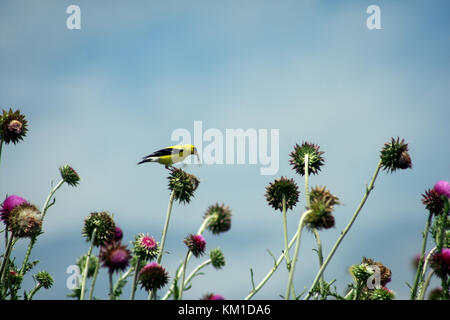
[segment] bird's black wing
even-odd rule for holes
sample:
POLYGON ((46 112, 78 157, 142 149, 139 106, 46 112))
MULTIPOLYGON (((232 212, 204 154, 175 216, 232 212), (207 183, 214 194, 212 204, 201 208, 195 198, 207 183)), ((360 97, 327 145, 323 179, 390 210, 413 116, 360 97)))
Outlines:
POLYGON ((143 159, 147 158, 152 157, 166 156, 178 153, 183 149, 165 148, 160 150, 159 150, 147 156, 143 157, 143 159))

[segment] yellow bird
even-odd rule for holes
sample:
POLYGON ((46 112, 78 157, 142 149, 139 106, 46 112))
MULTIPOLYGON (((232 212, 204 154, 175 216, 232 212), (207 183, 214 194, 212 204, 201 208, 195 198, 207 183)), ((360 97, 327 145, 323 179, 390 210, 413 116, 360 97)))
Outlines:
POLYGON ((185 145, 180 145, 170 146, 163 149, 157 151, 147 156, 143 157, 143 160, 138 163, 138 165, 143 163, 150 162, 157 162, 164 165, 167 168, 175 163, 183 161, 187 157, 191 155, 196 155, 200 163, 199 155, 198 155, 196 147, 190 144, 185 145))

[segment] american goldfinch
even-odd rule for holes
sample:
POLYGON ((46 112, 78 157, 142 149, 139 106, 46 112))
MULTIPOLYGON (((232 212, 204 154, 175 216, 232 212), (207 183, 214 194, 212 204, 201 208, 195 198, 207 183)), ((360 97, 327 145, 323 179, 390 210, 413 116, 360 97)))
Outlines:
POLYGON ((180 145, 170 146, 163 149, 157 151, 143 158, 143 160, 138 163, 138 165, 143 163, 150 162, 157 162, 164 165, 167 168, 173 164, 182 161, 187 157, 191 155, 196 155, 200 163, 199 154, 198 156, 197 150, 194 145, 188 144, 186 145, 180 145))

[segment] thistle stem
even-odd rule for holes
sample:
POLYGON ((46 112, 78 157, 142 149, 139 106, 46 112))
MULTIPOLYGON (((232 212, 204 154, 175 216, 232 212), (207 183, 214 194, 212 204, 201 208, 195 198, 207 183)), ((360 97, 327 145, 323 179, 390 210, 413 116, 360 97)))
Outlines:
POLYGON ((95 269, 92 282, 91 285, 89 296, 89 300, 92 300, 97 277, 99 272, 99 267, 100 261, 98 260, 97 259, 95 269))
POLYGON ((131 291, 130 300, 134 300, 136 288, 138 275, 139 271, 139 267, 141 262, 141 258, 139 257, 137 257, 136 266, 133 279, 131 291))
POLYGON ((185 283, 184 283, 183 287, 187 287, 187 286, 194 276, 202 269, 210 264, 211 264, 211 259, 209 259, 205 261, 197 266, 189 275, 186 279, 185 283))
POLYGON ((380 159, 377 165, 376 169, 372 177, 371 181, 369 185, 366 189, 366 191, 360 203, 349 222, 345 229, 341 233, 333 247, 324 262, 322 266, 319 270, 313 282, 305 299, 306 301, 310 298, 312 294, 312 290, 314 289, 326 268, 345 236, 351 228, 359 213, 360 212, 374 187, 374 184, 381 168, 382 164, 380 159))
POLYGON ((423 238, 421 252, 420 258, 416 272, 416 274, 413 288, 411 290, 411 300, 415 300, 417 296, 417 290, 422 277, 422 270, 424 261, 424 257, 426 249, 427 242, 429 230, 431 224, 432 218, 432 214, 430 213, 427 220, 423 234, 423 238))
MULTIPOLYGON (((244 300, 248 300, 252 298, 267 282, 275 272, 285 257, 285 253, 282 253, 277 260, 274 265, 268 273, 261 281, 257 286, 253 288, 253 289, 247 296, 244 300)), ((295 242, 299 234, 298 229, 295 235, 294 235, 289 243, 288 248, 291 248, 295 242)))
POLYGON ((434 274, 435 273, 434 270, 431 270, 426 278, 426 279, 423 285, 419 295, 419 300, 423 300, 425 295, 426 291, 427 290, 432 277, 434 274))
POLYGON ((1 158, 2 154, 3 144, 4 143, 2 138, 1 140, 0 138, 0 165, 1 163, 1 158))
POLYGON ((37 291, 38 291, 42 288, 42 284, 39 284, 35 286, 29 294, 28 296, 28 300, 32 300, 33 297, 37 291))
MULTIPOLYGON (((282 209, 283 223, 284 243, 284 248, 285 258, 287 270, 288 272, 290 271, 291 263, 289 254, 288 239, 287 219, 286 208, 286 198, 284 194, 282 196, 282 209)), ((292 285, 292 293, 295 297, 295 289, 292 285)))
MULTIPOLYGON (((294 256, 293 256, 291 268, 289 272, 288 283, 287 285, 285 299, 288 300, 290 299, 291 288, 292 288, 295 269, 298 257, 301 239, 301 235, 305 222, 305 217, 313 211, 309 210, 302 214, 301 218, 300 218, 297 230, 298 234, 294 251, 294 256)), ((296 298, 294 295, 294 299, 296 298)))
POLYGON ((188 251, 185 257, 184 264, 184 268, 183 268, 181 285, 180 287, 179 300, 182 300, 182 296, 184 289, 185 273, 187 267, 188 257, 190 253, 190 251, 188 251))
MULTIPOLYGON (((6 270, 8 268, 9 260, 10 255, 12 251, 12 249, 17 239, 16 240, 13 233, 8 242, 0 269, 0 286, 3 286, 4 282, 3 282, 6 270)), ((4 288, 5 290, 7 289, 5 288, 4 288)))
MULTIPOLYGON (((317 251, 319 262, 319 269, 322 267, 323 263, 323 256, 322 245, 319 233, 317 229, 315 228, 313 228, 313 232, 316 240, 317 246, 317 251)), ((322 275, 319 281, 319 291, 322 296, 323 296, 323 275, 322 275)))
POLYGON ((84 300, 85 291, 86 287, 87 276, 89 267, 90 259, 91 254, 94 246, 94 243, 97 231, 97 228, 94 228, 91 238, 91 243, 88 251, 86 260, 85 265, 83 271, 81 289, 80 296, 80 300, 84 300))
POLYGON ((110 300, 113 300, 113 274, 112 272, 108 272, 109 276, 109 292, 110 290, 109 294, 110 300))

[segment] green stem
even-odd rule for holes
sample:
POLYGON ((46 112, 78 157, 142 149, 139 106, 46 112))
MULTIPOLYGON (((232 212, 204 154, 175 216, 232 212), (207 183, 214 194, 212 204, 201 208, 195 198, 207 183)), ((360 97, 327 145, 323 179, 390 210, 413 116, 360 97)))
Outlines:
POLYGON ((89 268, 90 258, 94 245, 94 243, 97 231, 97 229, 96 227, 93 231, 91 238, 91 243, 88 252, 85 264, 83 271, 81 289, 80 296, 80 300, 84 300, 85 291, 87 278, 88 270, 89 268))
POLYGON ((39 284, 35 286, 32 290, 28 296, 28 300, 32 300, 32 299, 36 292, 42 288, 42 284, 39 284))
POLYGON ((135 267, 130 267, 127 271, 119 276, 119 278, 116 282, 113 287, 113 294, 114 298, 120 297, 119 296, 117 292, 120 285, 121 286, 123 281, 125 281, 135 269, 133 268, 135 267))
POLYGON ((187 286, 194 276, 202 269, 208 265, 211 264, 211 259, 209 259, 205 261, 197 266, 189 275, 186 279, 185 283, 184 283, 183 287, 187 287, 187 286))
POLYGON ((435 273, 434 270, 431 270, 426 278, 425 282, 424 283, 421 291, 420 292, 418 300, 423 300, 425 295, 426 291, 427 290, 432 277, 434 274, 435 273))
POLYGON ((188 251, 185 257, 184 266, 182 274, 182 279, 181 283, 179 296, 179 300, 182 300, 182 296, 184 289, 185 273, 187 267, 188 257, 190 253, 190 251, 188 251))
POLYGON ((138 255, 137 259, 136 266, 133 279, 131 291, 130 300, 134 300, 136 288, 138 276, 140 263, 141 263, 141 259, 138 255))
MULTIPOLYGON (((46 199, 41 211, 42 213, 42 220, 43 220, 46 214, 48 209, 51 205, 49 203, 51 199, 56 192, 62 185, 64 183, 64 179, 58 182, 58 184, 53 188, 52 188, 49 194, 46 199)), ((20 275, 23 276, 25 271, 26 266, 28 262, 31 252, 36 242, 37 236, 33 236, 31 239, 27 249, 23 263, 20 271, 20 275)))
MULTIPOLYGON (((296 241, 296 245, 294 251, 294 256, 293 256, 291 268, 289 272, 288 283, 287 285, 285 299, 288 300, 290 299, 291 288, 292 288, 295 269, 298 258, 299 251, 301 239, 301 235, 305 222, 305 218, 311 213, 311 209, 302 214, 301 218, 300 218, 297 230, 298 235, 296 241)), ((296 298, 294 295, 294 299, 296 298)))
POLYGON ((425 253, 429 230, 432 219, 432 214, 430 213, 427 220, 423 234, 423 238, 421 252, 420 258, 416 272, 416 274, 413 288, 411 290, 411 300, 415 300, 417 296, 417 290, 422 277, 422 269, 424 261, 424 257, 425 253))
POLYGON ((112 272, 108 272, 109 276, 109 294, 110 300, 113 300, 113 295, 114 297, 113 292, 114 292, 113 289, 113 274, 112 272))
POLYGON ((370 183, 366 190, 365 194, 362 199, 359 205, 345 229, 341 233, 339 237, 325 260, 322 266, 319 270, 310 288, 305 300, 308 300, 311 296, 313 288, 314 289, 326 268, 345 236, 351 228, 359 213, 363 207, 367 199, 374 187, 375 182, 382 165, 380 160, 373 175, 370 183))
POLYGON ((0 139, 0 164, 1 162, 1 158, 2 154, 3 144, 4 143, 3 140, 4 139, 0 139))
POLYGON ((92 300, 97 277, 99 272, 99 267, 100 263, 99 259, 97 259, 94 273, 93 278, 91 285, 89 296, 89 300, 92 300))
MULTIPOLYGON (((261 281, 256 287, 254 287, 244 300, 248 300, 252 298, 267 282, 271 277, 277 269, 285 257, 285 253, 282 253, 277 260, 274 265, 268 273, 261 281)), ((288 248, 291 248, 292 246, 295 242, 299 234, 298 229, 295 235, 294 235, 289 243, 288 248)))
MULTIPOLYGON (((289 252, 288 241, 287 217, 286 211, 286 198, 284 194, 282 196, 282 209, 283 223, 284 243, 284 248, 285 258, 287 270, 289 273, 291 265, 291 264, 289 252)), ((293 285, 292 287, 292 293, 294 297, 295 295, 295 289, 293 285)))
MULTIPOLYGON (((319 233, 317 229, 315 228, 313 228, 313 232, 316 240, 317 246, 317 250, 319 262, 319 269, 322 267, 323 263, 323 256, 322 245, 319 233)), ((323 274, 321 278, 319 281, 319 291, 322 296, 323 296, 323 274)))
POLYGON ((17 239, 14 238, 14 234, 12 234, 11 238, 10 238, 8 243, 6 249, 0 269, 0 286, 3 286, 4 282, 3 282, 6 270, 8 268, 9 260, 10 255, 12 251, 12 249, 17 239))

